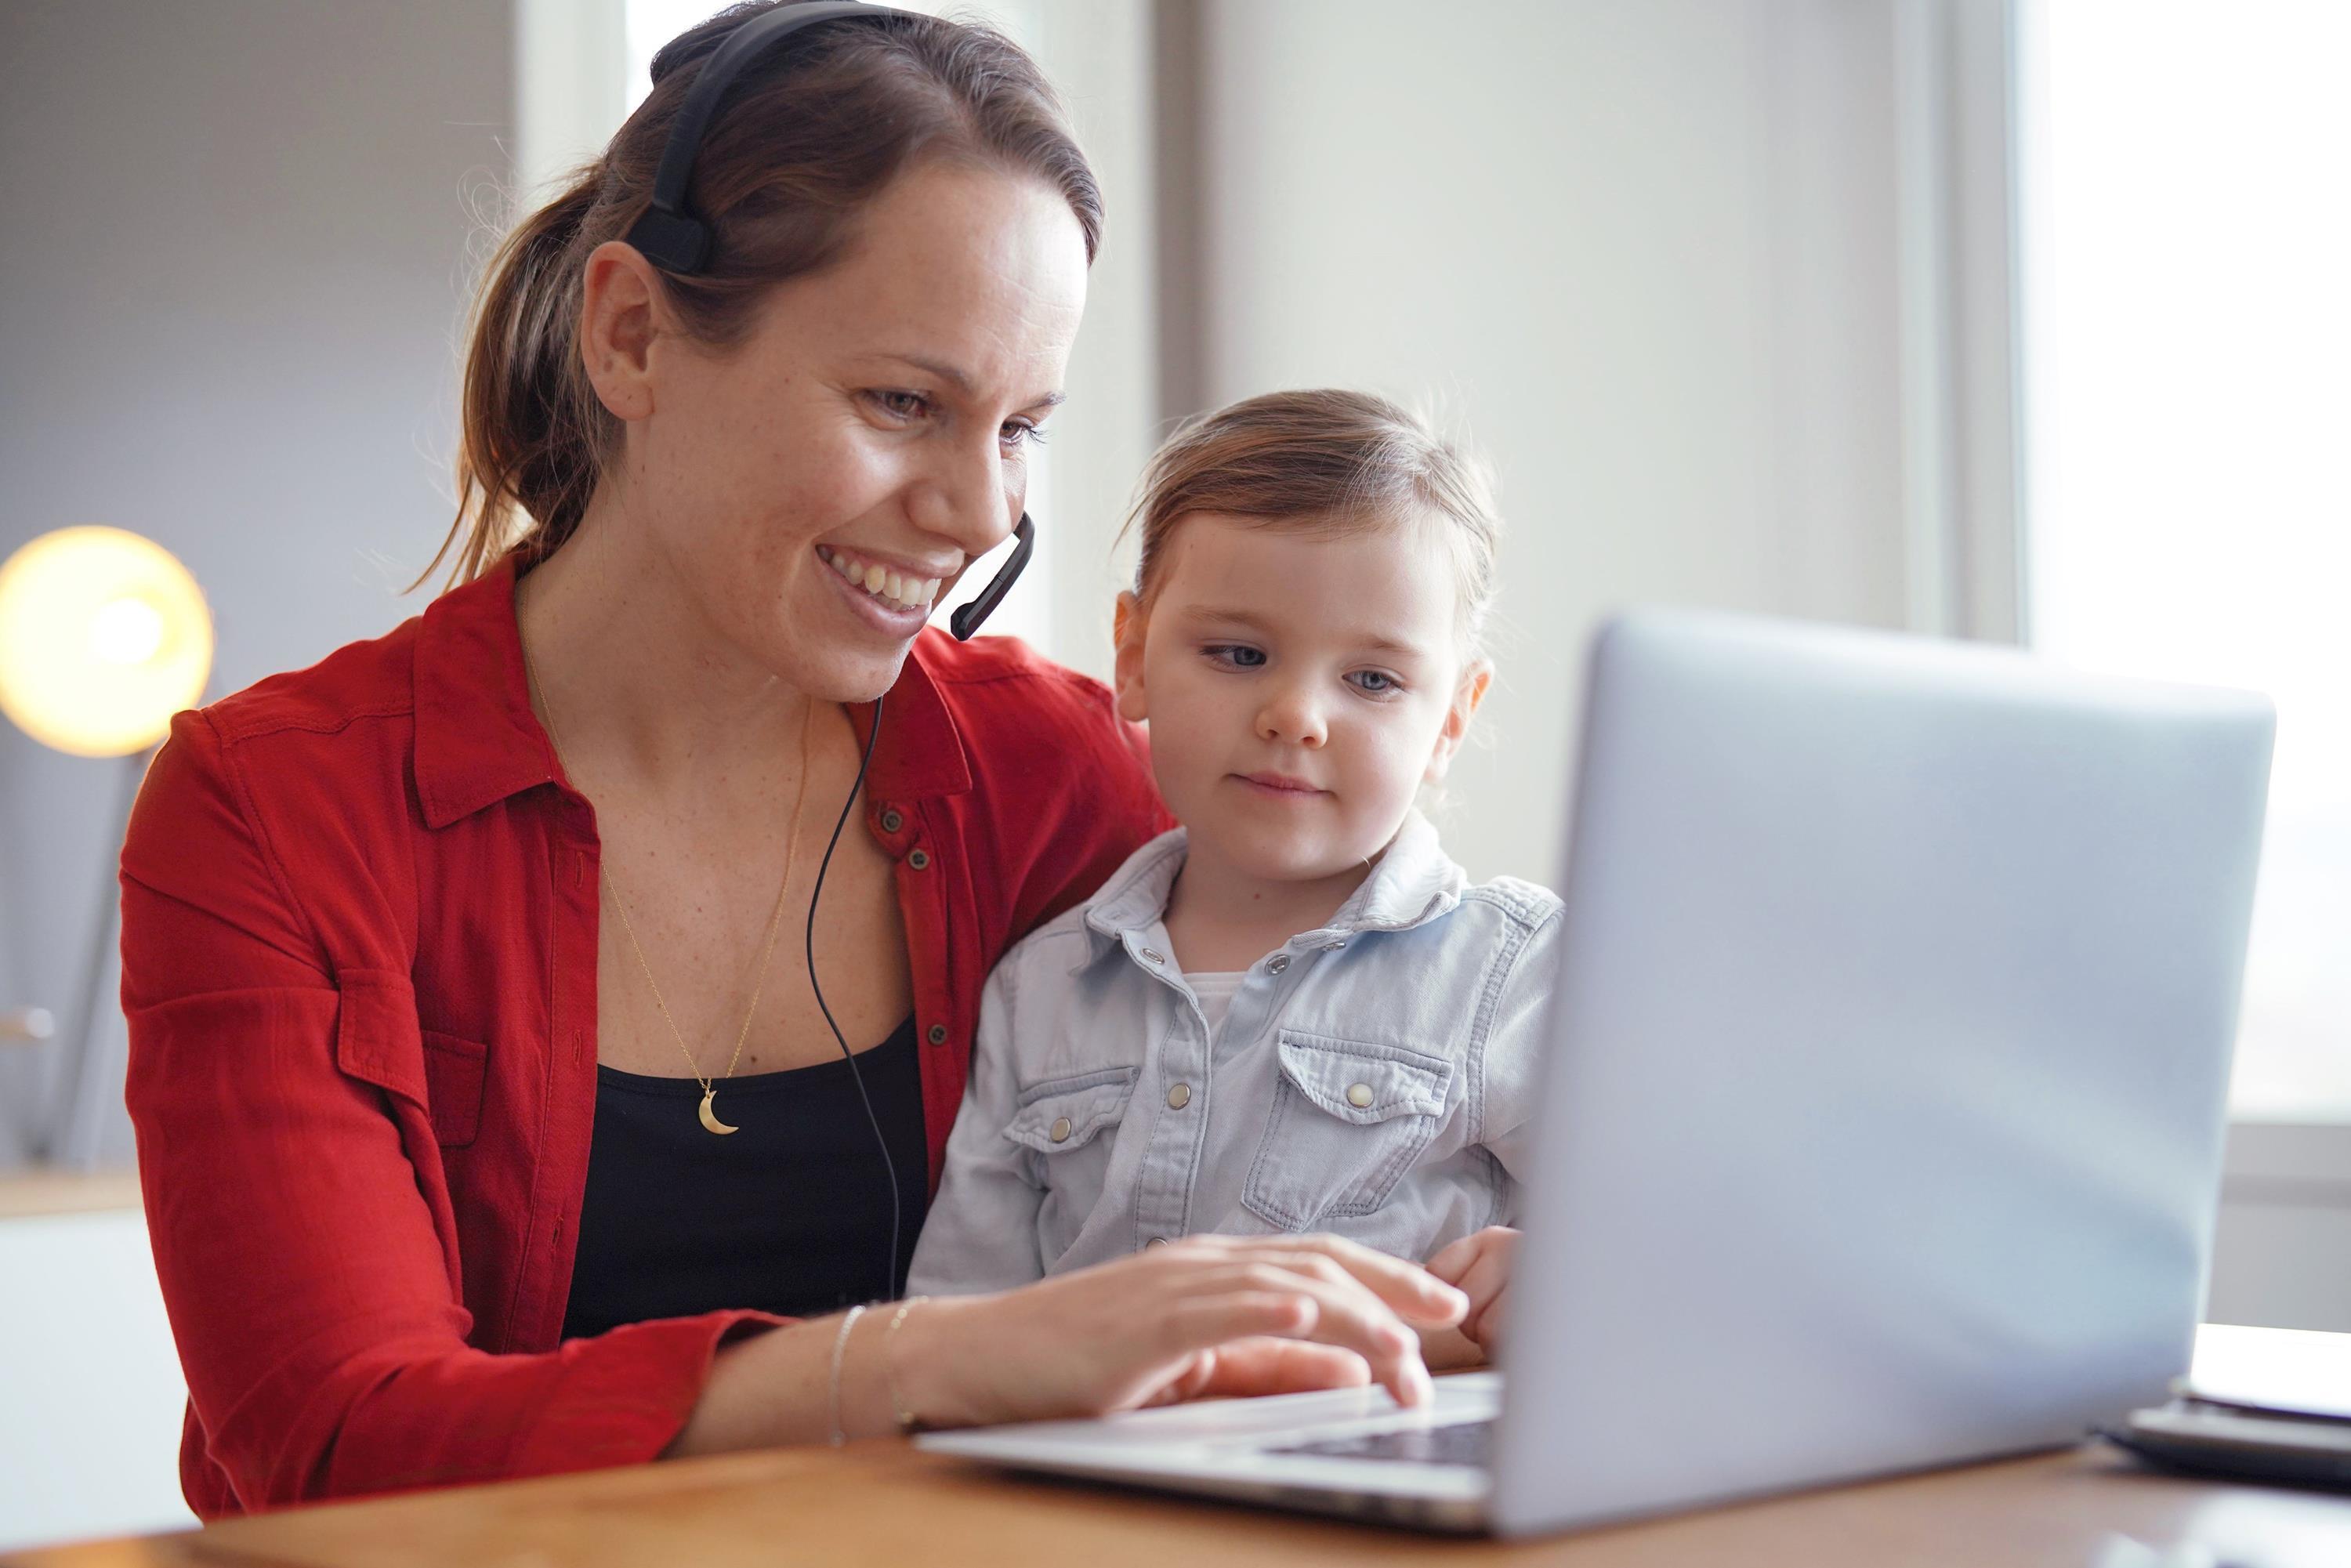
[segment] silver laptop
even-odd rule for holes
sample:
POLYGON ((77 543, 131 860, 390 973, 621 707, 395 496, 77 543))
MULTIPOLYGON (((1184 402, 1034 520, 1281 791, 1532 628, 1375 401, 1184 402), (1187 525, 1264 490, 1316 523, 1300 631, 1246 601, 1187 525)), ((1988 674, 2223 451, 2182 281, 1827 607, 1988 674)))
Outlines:
POLYGON ((2011 651, 1724 617, 1658 612, 1617 620, 1595 642, 1564 891, 1567 935, 1502 1373, 1440 1379, 1434 1406, 1406 1414, 1374 1390, 1285 1396, 925 1437, 925 1447, 1042 1470, 1443 1529, 1528 1534, 2061 1444, 2160 1398, 2189 1363, 2215 1211, 2226 1087, 2266 789, 2273 717, 2259 696, 2086 679, 2011 651))

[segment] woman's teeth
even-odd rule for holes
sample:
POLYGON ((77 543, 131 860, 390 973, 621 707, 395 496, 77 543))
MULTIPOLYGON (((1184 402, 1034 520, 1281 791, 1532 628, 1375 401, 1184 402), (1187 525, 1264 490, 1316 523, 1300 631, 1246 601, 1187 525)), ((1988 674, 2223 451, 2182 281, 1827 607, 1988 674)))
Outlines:
POLYGON ((869 593, 907 609, 926 609, 934 602, 943 580, 904 577, 877 564, 860 565, 828 547, 819 547, 819 557, 849 581, 865 590, 869 593))

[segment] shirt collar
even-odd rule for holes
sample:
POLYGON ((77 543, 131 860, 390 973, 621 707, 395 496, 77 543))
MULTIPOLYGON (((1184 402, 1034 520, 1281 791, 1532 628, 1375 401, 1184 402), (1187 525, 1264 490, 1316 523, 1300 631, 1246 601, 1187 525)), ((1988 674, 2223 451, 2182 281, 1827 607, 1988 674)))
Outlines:
MULTIPOLYGON (((1323 927, 1294 936, 1290 945, 1314 944, 1363 932, 1405 930, 1440 917, 1454 909, 1467 883, 1466 873, 1444 852, 1435 828, 1417 809, 1409 811, 1398 831, 1366 878, 1323 927)), ((1130 857, 1084 907, 1084 925, 1102 944, 1121 944, 1127 933, 1145 930, 1163 918, 1170 893, 1186 860, 1187 831, 1179 826, 1145 844, 1130 857)))
MULTIPOLYGON (((532 707, 515 610, 516 569, 511 555, 477 579, 443 594, 425 608, 418 632, 414 671, 415 775, 420 803, 428 827, 437 830, 530 788, 559 781, 555 753, 532 707)), ((954 718, 926 664, 940 632, 922 632, 883 705, 886 716, 866 783, 872 798, 905 799, 965 792, 972 787, 968 760, 954 718)), ((861 745, 869 735, 873 706, 859 704, 849 711, 861 745)))

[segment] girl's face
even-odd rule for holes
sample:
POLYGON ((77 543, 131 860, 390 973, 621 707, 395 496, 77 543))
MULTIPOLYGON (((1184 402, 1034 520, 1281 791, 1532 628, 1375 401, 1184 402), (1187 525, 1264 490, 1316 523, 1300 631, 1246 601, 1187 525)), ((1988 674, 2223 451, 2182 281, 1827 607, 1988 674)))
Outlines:
POLYGON ((689 632, 713 635, 812 695, 833 701, 867 700, 890 688, 933 600, 951 589, 970 561, 1007 538, 1024 504, 1029 448, 1060 392, 1085 297, 1086 262, 1081 228, 1061 196, 1038 180, 936 162, 907 170, 863 214, 847 256, 826 269, 775 287, 740 345, 715 350, 684 337, 650 286, 651 268, 625 245, 601 246, 590 261, 582 350, 601 399, 626 424, 618 480, 646 592, 669 597, 689 632))
POLYGON ((1176 525, 1150 604, 1122 594, 1118 611, 1117 699, 1123 717, 1149 721, 1155 774, 1166 804, 1189 831, 1193 854, 1209 854, 1243 874, 1286 882, 1337 877, 1376 856, 1395 834, 1422 784, 1441 778, 1491 676, 1487 664, 1464 661, 1458 629, 1456 572, 1436 522, 1405 521, 1335 534, 1195 513, 1176 525))

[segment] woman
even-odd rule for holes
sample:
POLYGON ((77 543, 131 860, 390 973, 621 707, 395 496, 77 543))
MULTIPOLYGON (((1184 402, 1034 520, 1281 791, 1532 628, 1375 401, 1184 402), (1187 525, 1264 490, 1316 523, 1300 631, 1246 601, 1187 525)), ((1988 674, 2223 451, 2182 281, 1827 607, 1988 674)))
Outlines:
POLYGON ((1139 749, 1099 687, 1008 644, 958 644, 923 628, 925 606, 1019 516, 1028 449, 1059 393, 1101 220, 1098 191, 1029 61, 1000 38, 917 17, 811 26, 744 75, 699 145, 690 200, 716 234, 713 261, 689 278, 663 271, 621 237, 646 205, 656 161, 696 71, 758 5, 717 16, 662 52, 652 94, 596 167, 512 236, 486 278, 466 371, 458 585, 403 627, 179 719, 143 789, 124 852, 124 998, 133 1033, 130 1095, 156 1260, 192 1392, 182 1463, 189 1500, 205 1517, 308 1500, 944 1424, 1093 1412, 1199 1394, 1380 1380, 1406 1400, 1426 1389, 1410 1324, 1452 1322, 1459 1295, 1417 1270, 1328 1239, 1197 1239, 1003 1295, 829 1314, 837 1305, 892 1294, 959 1099, 982 980, 1006 945, 1081 896, 1165 822, 1139 749), (852 793, 864 831, 824 839, 852 793))

